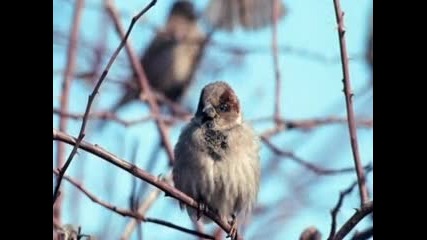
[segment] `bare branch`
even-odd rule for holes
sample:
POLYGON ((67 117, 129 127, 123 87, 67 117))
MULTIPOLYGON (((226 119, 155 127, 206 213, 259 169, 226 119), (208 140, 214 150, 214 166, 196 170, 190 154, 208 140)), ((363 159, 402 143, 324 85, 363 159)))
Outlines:
MULTIPOLYGON (((78 0, 75 2, 75 6, 70 36, 68 49, 67 53, 67 57, 66 68, 64 74, 64 80, 62 84, 62 91, 60 101, 60 108, 64 111, 68 111, 69 93, 72 79, 74 72, 76 57, 77 42, 79 38, 79 31, 81 19, 81 14, 84 3, 84 0, 78 0)), ((58 168, 64 166, 65 154, 64 150, 65 146, 64 144, 58 142, 57 149, 57 164, 56 164, 58 168)), ((55 219, 56 217, 60 223, 61 219, 61 214, 62 196, 56 205, 53 206, 53 215, 55 219)), ((67 131, 67 118, 60 118, 59 123, 59 129, 62 131, 67 131)), ((59 183, 57 189, 55 190, 56 194, 55 193, 53 204, 58 197, 59 183)))
MULTIPOLYGON (((140 83, 142 89, 145 95, 149 105, 151 111, 154 116, 158 116, 160 111, 158 105, 156 100, 155 102, 155 96, 152 92, 143 69, 134 51, 129 42, 125 43, 125 48, 133 69, 140 83)), ((160 135, 167 154, 169 158, 169 164, 172 165, 174 160, 173 149, 168 138, 167 131, 166 127, 164 123, 161 119, 156 117, 156 125, 160 135)), ((116 30, 122 39, 126 39, 129 34, 129 31, 125 34, 124 30, 120 22, 119 16, 111 0, 106 0, 106 9, 113 21, 116 30)), ((138 19, 143 14, 139 13, 139 14, 132 18, 131 25, 132 27, 138 19)), ((155 0, 151 3, 155 4, 155 0)))
MULTIPOLYGON (((138 213, 134 213, 133 211, 124 209, 114 206, 99 199, 93 194, 86 190, 83 185, 77 182, 68 176, 64 175, 63 178, 70 182, 73 186, 77 188, 83 193, 91 200, 96 203, 106 208, 123 216, 131 217, 139 220, 145 222, 149 222, 165 226, 184 232, 197 236, 203 237, 209 239, 214 239, 214 237, 209 235, 204 234, 199 232, 184 228, 169 222, 158 219, 145 217, 138 213)), ((58 170, 53 169, 55 176, 60 174, 58 170)))
MULTIPOLYGON (((204 227, 202 222, 198 221, 197 222, 193 222, 194 227, 197 232, 204 232, 204 227)), ((204 240, 201 236, 199 239, 200 240, 204 240)), ((213 236, 214 238, 215 240, 215 236, 213 236)))
MULTIPOLYGON (((326 169, 306 161, 295 155, 293 152, 285 151, 274 145, 271 141, 266 138, 262 136, 261 135, 261 139, 266 145, 271 150, 276 154, 280 156, 288 157, 297 163, 301 165, 307 169, 319 175, 332 175, 344 173, 354 172, 355 168, 351 167, 339 169, 326 169)), ((369 164, 365 167, 367 170, 372 169, 372 168, 371 164, 369 164)))
POLYGON ((152 0, 134 19, 131 23, 125 36, 116 50, 110 59, 106 67, 96 85, 93 91, 89 96, 88 101, 78 138, 73 149, 70 154, 66 162, 60 171, 58 176, 57 181, 54 192, 53 199, 53 205, 58 197, 59 188, 62 180, 62 178, 76 153, 80 143, 83 139, 85 135, 85 130, 91 106, 100 87, 103 81, 107 75, 109 70, 115 59, 124 45, 136 21, 156 3, 156 0, 152 0))
MULTIPOLYGON (((125 120, 110 112, 104 111, 106 112, 97 112, 89 114, 88 119, 92 119, 109 120, 113 121, 126 127, 146 122, 152 120, 154 120, 156 116, 152 115, 145 116, 137 119, 131 120, 125 120)), ((64 112, 54 108, 52 113, 65 117, 77 120, 82 120, 85 114, 64 112)), ((162 118, 162 119, 165 123, 166 124, 171 125, 179 121, 188 121, 190 117, 183 118, 181 119, 177 117, 168 116, 164 115, 160 115, 157 117, 162 118)))
POLYGON ((350 194, 353 190, 356 185, 357 185, 357 181, 356 181, 346 189, 340 192, 339 200, 338 201, 335 207, 332 209, 331 214, 332 220, 330 233, 328 239, 329 240, 331 240, 335 234, 336 230, 336 220, 338 212, 342 205, 344 199, 346 195, 350 194))
MULTIPOLYGON (((341 207, 345 197, 353 191, 354 187, 356 187, 358 184, 358 180, 357 180, 347 188, 340 192, 340 195, 337 203, 335 207, 331 210, 331 214, 332 220, 330 233, 328 239, 328 240, 332 240, 334 235, 335 235, 336 229, 336 220, 338 212, 341 207)), ((366 169, 366 174, 367 174, 372 171, 372 168, 368 168, 370 169, 366 169)))
POLYGON ((372 237, 373 237, 373 226, 369 227, 369 228, 365 230, 360 232, 356 232, 352 238, 352 240, 366 240, 372 237))
POLYGON ((272 20, 273 24, 272 37, 272 46, 273 62, 275 77, 275 95, 274 114, 274 118, 276 122, 276 124, 279 124, 280 114, 280 97, 281 81, 281 77, 279 63, 277 38, 277 21, 279 17, 280 10, 279 9, 279 2, 278 0, 274 0, 274 2, 272 10, 272 20))
MULTIPOLYGON (((313 128, 326 125, 348 123, 347 119, 343 118, 336 117, 330 116, 332 117, 318 118, 302 120, 291 120, 285 121, 286 126, 288 130, 293 129, 311 130, 313 128)), ((361 119, 356 121, 356 123, 355 123, 357 127, 370 128, 373 126, 373 119, 361 119)))
MULTIPOLYGON (((141 203, 137 210, 138 214, 144 215, 146 211, 150 208, 160 195, 161 191, 159 188, 155 188, 148 196, 145 200, 145 201, 141 203)), ((131 219, 126 226, 124 231, 121 237, 120 238, 121 240, 125 240, 129 239, 137 224, 137 222, 135 219, 131 219)), ((171 175, 168 175, 164 180, 164 181, 169 182, 171 179, 171 175)))
MULTIPOLYGON (((84 36, 80 36, 78 44, 79 49, 81 49, 81 53, 80 51, 79 54, 85 54, 84 56, 88 58, 89 59, 93 58, 93 60, 96 60, 96 52, 99 47, 94 43, 84 38, 84 36)), ((66 38, 69 38, 69 35, 58 30, 54 28, 53 31, 53 44, 58 46, 67 45, 69 40, 66 38)), ((120 66, 121 67, 125 67, 129 66, 129 65, 126 60, 123 56, 118 56, 115 61, 115 64, 120 66)), ((114 51, 106 46, 105 53, 105 55, 113 55, 114 51)), ((76 74, 79 75, 83 75, 80 73, 76 74)))
POLYGON ((373 212, 373 200, 370 201, 362 205, 362 207, 356 211, 356 212, 340 229, 336 234, 333 239, 334 240, 340 240, 344 238, 364 217, 373 212))
MULTIPOLYGON (((317 52, 308 49, 295 46, 284 45, 277 47, 279 53, 292 55, 301 57, 325 64, 335 64, 340 63, 340 56, 327 56, 317 52)), ((231 54, 243 55, 248 54, 267 54, 271 51, 271 47, 267 46, 262 46, 258 45, 245 47, 241 45, 224 43, 226 42, 211 41, 210 44, 213 48, 214 47, 220 51, 231 54)), ((156 32, 159 32, 159 27, 148 19, 141 19, 145 22, 143 26, 148 28, 156 32)), ((350 60, 353 61, 365 61, 365 53, 352 53, 350 60)), ((102 5, 95 3, 94 4, 88 3, 86 9, 97 10, 95 11, 102 10, 102 5)), ((120 10, 117 14, 121 17, 131 17, 131 12, 124 10, 120 10)), ((193 41, 192 44, 198 44, 193 41)), ((88 44, 87 47, 91 47, 88 44)), ((186 40, 190 43, 192 42, 186 40)))
MULTIPOLYGON (((195 209, 198 209, 198 203, 193 199, 184 193, 175 188, 163 181, 161 181, 156 177, 151 175, 147 172, 130 163, 123 160, 117 157, 113 154, 103 149, 97 145, 93 145, 85 141, 81 141, 79 148, 91 153, 112 164, 128 172, 134 176, 142 180, 159 188, 169 196, 170 196, 195 209)), ((203 214, 218 224, 222 229, 228 233, 230 232, 231 226, 215 213, 211 209, 207 209, 203 214)), ((56 140, 65 142, 68 144, 73 145, 76 143, 77 139, 55 129, 53 129, 53 140, 56 140)))
POLYGON ((344 14, 341 9, 339 0, 334 0, 334 4, 336 19, 338 26, 338 35, 339 39, 340 51, 342 66, 342 70, 344 77, 343 81, 344 87, 344 92, 346 103, 348 122, 352 151, 358 180, 359 190, 361 201, 361 206, 369 200, 368 192, 366 187, 364 173, 359 153, 357 138, 357 133, 355 125, 355 120, 353 108, 352 98, 353 94, 351 88, 349 68, 348 61, 348 57, 346 45, 344 25, 344 14))
POLYGON ((220 227, 218 227, 215 229, 214 236, 215 236, 215 240, 222 240, 223 238, 223 233, 224 233, 220 227))
MULTIPOLYGON (((348 123, 347 119, 338 117, 330 116, 332 117, 318 118, 309 119, 301 120, 288 120, 280 119, 281 124, 277 124, 277 120, 275 126, 269 129, 264 131, 261 136, 268 138, 275 136, 283 131, 288 130, 297 129, 305 131, 311 130, 316 127, 320 127, 326 125, 335 124, 348 123)), ((360 128, 373 128, 373 119, 360 119, 356 121, 356 126, 360 128)), ((257 122, 270 121, 275 121, 274 116, 272 117, 263 117, 250 120, 253 123, 257 122)))

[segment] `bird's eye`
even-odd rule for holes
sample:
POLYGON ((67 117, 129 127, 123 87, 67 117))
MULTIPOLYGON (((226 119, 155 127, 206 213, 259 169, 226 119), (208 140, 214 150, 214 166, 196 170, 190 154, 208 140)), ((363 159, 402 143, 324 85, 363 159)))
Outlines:
POLYGON ((221 104, 219 108, 221 112, 228 112, 230 109, 229 105, 226 103, 222 103, 224 104, 221 104))

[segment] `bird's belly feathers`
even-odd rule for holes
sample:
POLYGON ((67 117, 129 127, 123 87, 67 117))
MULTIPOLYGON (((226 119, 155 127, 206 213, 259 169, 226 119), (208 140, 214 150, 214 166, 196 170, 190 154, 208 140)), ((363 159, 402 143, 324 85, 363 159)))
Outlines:
POLYGON ((220 160, 215 160, 210 157, 206 153, 202 153, 199 159, 201 164, 199 180, 193 181, 196 185, 194 190, 199 194, 203 201, 215 211, 218 211, 222 216, 230 217, 232 213, 237 213, 246 208, 254 201, 254 194, 249 186, 255 185, 255 178, 256 174, 250 164, 251 159, 245 159, 245 155, 238 159, 232 156, 226 156, 220 160))
MULTIPOLYGON (((184 131, 182 139, 178 142, 175 153, 174 180, 176 187, 197 201, 201 201, 222 216, 229 218, 232 214, 249 213, 256 201, 260 177, 258 151, 257 143, 252 140, 254 135, 248 134, 244 135, 235 133, 228 136, 227 148, 219 152, 217 157, 211 153, 200 131, 189 128, 184 131), (241 148, 243 144, 246 148, 241 148)), ((196 214, 195 210, 191 208, 187 208, 188 213, 193 219, 196 214)))
POLYGON ((174 50, 174 57, 175 61, 173 63, 173 68, 174 74, 176 81, 180 82, 184 82, 186 81, 193 70, 194 65, 198 49, 199 48, 192 46, 187 45, 189 44, 179 44, 174 50))

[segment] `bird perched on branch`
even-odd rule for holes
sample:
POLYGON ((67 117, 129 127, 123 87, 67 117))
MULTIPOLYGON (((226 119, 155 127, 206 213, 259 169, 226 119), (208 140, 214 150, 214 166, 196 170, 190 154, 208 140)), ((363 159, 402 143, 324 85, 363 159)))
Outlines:
MULTIPOLYGON (((273 20, 273 9, 275 6, 275 0, 210 0, 204 13, 206 20, 212 25, 219 29, 229 31, 233 31, 235 28, 240 27, 245 30, 257 30, 272 24, 273 20)), ((277 20, 281 19, 285 14, 285 5, 279 0, 277 0, 278 6, 277 4, 278 11, 277 20)))
MULTIPOLYGON (((190 85, 200 56, 201 44, 206 37, 198 25, 196 12, 193 3, 186 1, 177 1, 171 6, 165 27, 157 32, 155 36, 149 44, 140 60, 148 81, 153 90, 161 94, 173 102, 179 102, 190 85)), ((128 87, 122 97, 112 109, 112 112, 116 112, 120 108, 134 100, 138 100, 141 92, 141 86, 135 72, 131 79, 133 87, 128 87)))
MULTIPOLYGON (((198 211, 188 207, 187 212, 192 220, 199 220, 202 211, 207 208, 217 213, 225 220, 229 221, 232 226, 230 237, 237 234, 237 217, 249 214, 257 199, 260 178, 259 147, 259 140, 250 126, 243 120, 241 106, 238 98, 233 90, 227 83, 219 81, 206 85, 201 92, 197 110, 193 118, 182 131, 174 150, 175 156, 175 162, 173 168, 173 178, 175 187, 193 198, 200 203, 198 211)), ((211 221, 205 217, 201 217, 204 224, 211 221)), ((181 204, 181 209, 185 206, 181 204)))

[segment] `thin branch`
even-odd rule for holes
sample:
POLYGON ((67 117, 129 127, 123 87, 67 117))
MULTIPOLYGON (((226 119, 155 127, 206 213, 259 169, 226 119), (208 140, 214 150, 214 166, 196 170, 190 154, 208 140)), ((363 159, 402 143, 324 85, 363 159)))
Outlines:
POLYGON ((54 192, 53 199, 53 204, 54 204, 58 196, 59 189, 63 176, 65 173, 73 158, 76 153, 80 143, 83 139, 85 135, 85 130, 91 106, 100 87, 107 74, 118 54, 125 44, 128 37, 136 21, 156 3, 156 0, 152 0, 132 21, 125 36, 116 50, 110 59, 106 67, 96 85, 93 91, 89 96, 88 101, 85 112, 81 127, 78 138, 73 149, 70 154, 66 162, 60 171, 58 176, 57 181, 54 192))
MULTIPOLYGON (((189 207, 196 209, 198 209, 198 203, 193 199, 184 193, 180 191, 164 181, 160 181, 157 177, 153 176, 147 172, 130 163, 119 158, 113 154, 105 150, 97 145, 93 145, 85 141, 82 141, 79 147, 80 148, 95 155, 108 162, 128 172, 134 176, 162 190, 166 195, 174 198, 185 204, 189 207)), ((203 214, 218 224, 222 229, 228 233, 230 232, 231 226, 219 216, 210 209, 207 209, 203 214)), ((77 139, 65 133, 59 131, 53 128, 53 140, 62 141, 68 144, 73 145, 76 143, 77 139)))
POLYGON ((352 240, 366 240, 372 237, 373 237, 373 226, 369 227, 369 228, 365 230, 360 232, 356 232, 352 238, 352 240))
MULTIPOLYGON (((153 218, 149 218, 142 215, 134 212, 130 210, 124 209, 114 206, 99 199, 93 194, 86 190, 83 185, 77 182, 68 176, 64 175, 63 178, 70 182, 73 186, 77 188, 84 194, 92 201, 106 208, 123 216, 131 217, 139 220, 145 222, 149 222, 165 226, 193 235, 203 237, 209 239, 214 239, 214 237, 209 235, 181 227, 172 223, 158 219, 153 218)), ((57 170, 53 168, 53 174, 58 175, 61 173, 57 170)))
MULTIPOLYGON (((338 212, 342 205, 345 197, 352 192, 354 188, 358 185, 358 181, 357 179, 354 183, 347 188, 340 192, 340 195, 338 201, 336 205, 331 211, 331 216, 332 220, 330 233, 328 239, 328 240, 332 240, 336 232, 336 227, 337 223, 336 221, 338 212)), ((367 174, 372 171, 372 168, 368 169, 366 169, 366 174, 367 174)), ((362 180, 365 181, 365 179, 362 180)))
MULTIPOLYGON (((133 69, 136 74, 149 105, 151 111, 154 116, 158 116, 160 111, 158 105, 156 100, 155 102, 155 96, 152 92, 144 71, 130 43, 126 42, 125 48, 133 69)), ((156 117, 156 125, 160 135, 167 154, 169 159, 169 164, 172 165, 174 160, 173 148, 168 139, 167 135, 167 131, 166 127, 164 123, 161 119, 156 117)), ((106 9, 113 21, 116 30, 122 39, 127 39, 129 31, 125 34, 124 30, 120 22, 119 16, 111 0, 106 0, 105 5, 106 9)), ((132 27, 138 19, 142 14, 140 13, 132 18, 131 25, 132 27)), ((151 3, 155 4, 155 0, 151 3)))
MULTIPOLYGON (((96 84, 97 78, 102 70, 102 65, 105 54, 106 46, 108 38, 108 33, 109 25, 107 20, 106 22, 106 15, 104 12, 99 14, 99 21, 98 26, 100 30, 98 37, 97 44, 93 50, 94 54, 94 59, 92 60, 92 64, 90 72, 94 73, 87 76, 83 76, 82 79, 92 87, 96 84)), ((80 199, 77 191, 73 191, 71 196, 72 200, 71 199, 73 209, 79 209, 80 203, 80 199)), ((78 171, 80 175, 79 178, 81 182, 84 182, 85 164, 79 165, 78 171)), ((76 210, 75 218, 79 219, 80 212, 76 210)), ((73 78, 76 78, 79 73, 74 73, 73 78)), ((82 37, 80 34, 80 40, 82 37)), ((97 108, 94 105, 93 108, 97 108)), ((85 6, 88 4, 86 2, 85 6)), ((90 131, 89 129, 85 131, 90 131)))
MULTIPOLYGON (((340 63, 340 56, 327 56, 318 52, 315 52, 309 49, 303 48, 296 46, 288 46, 278 46, 278 51, 282 54, 287 54, 302 57, 325 64, 331 64, 340 63)), ((242 55, 247 54, 267 54, 271 51, 271 47, 267 46, 258 45, 254 46, 248 46, 244 47, 240 45, 234 44, 230 44, 223 42, 211 41, 210 45, 216 48, 220 51, 232 54, 242 55)), ((144 22, 143 26, 148 28, 156 32, 158 32, 160 28, 156 24, 152 22, 147 19, 142 19, 144 22)), ((353 53, 350 60, 355 61, 365 61, 365 53, 353 53)), ((99 4, 90 4, 89 2, 85 8, 90 9, 97 10, 102 10, 102 6, 99 4)), ((123 10, 118 11, 118 16, 127 18, 131 16, 130 12, 123 10)), ((197 44, 194 41, 193 44, 197 44)))
POLYGON ((338 212, 342 205, 344 198, 353 191, 354 187, 357 186, 357 181, 356 181, 346 189, 340 192, 339 199, 335 207, 331 210, 331 214, 332 220, 330 233, 328 239, 329 240, 331 240, 335 234, 336 230, 336 224, 337 224, 336 220, 338 212))
POLYGON ((215 239, 213 236, 202 233, 189 229, 185 228, 163 220, 151 218, 146 218, 146 222, 149 222, 154 223, 172 228, 184 232, 200 237, 202 237, 206 239, 210 239, 214 240, 215 239))
MULTIPOLYGON (((292 55, 311 60, 324 64, 331 64, 340 63, 340 56, 326 56, 318 52, 314 52, 308 49, 296 47, 297 46, 278 46, 277 50, 280 54, 285 55, 292 55)), ((249 46, 243 47, 238 45, 232 44, 227 44, 222 42, 212 41, 211 45, 220 51, 226 52, 226 53, 238 55, 257 54, 267 54, 270 49, 271 52, 271 47, 263 46, 249 46)), ((350 59, 352 61, 364 61, 364 54, 358 54, 354 53, 350 59)))
MULTIPOLYGON (((152 120, 154 120, 156 116, 152 115, 145 116, 137 119, 131 120, 125 120, 110 112, 107 111, 103 112, 95 112, 89 114, 88 119, 92 119, 109 120, 113 121, 126 127, 146 122, 152 120)), ((82 120, 85 114, 76 113, 64 112, 57 109, 53 108, 53 113, 61 116, 77 120, 82 120)), ((157 116, 161 118, 166 124, 171 125, 179 121, 189 121, 190 117, 189 116, 181 119, 177 117, 175 117, 164 115, 157 116)))
MULTIPOLYGON (((195 222, 193 220, 193 223, 194 227, 197 232, 204 232, 204 228, 203 223, 199 221, 195 222)), ((204 238, 200 237, 199 240, 204 240, 204 238)), ((213 236, 214 238, 215 240, 215 236, 213 236)))
MULTIPOLYGON (((318 118, 309 119, 301 120, 288 120, 280 119, 281 124, 276 124, 271 128, 264 131, 261 135, 266 138, 272 137, 282 132, 282 131, 296 129, 306 131, 311 130, 316 127, 320 127, 326 125, 348 123, 347 118, 343 118, 331 116, 332 117, 318 118)), ((356 121, 356 126, 360 128, 373 128, 373 119, 360 119, 356 121)), ((271 121, 275 122, 274 116, 272 117, 263 117, 250 120, 253 123, 258 122, 271 121)))
MULTIPOLYGON (((79 44, 78 46, 81 51, 79 54, 86 54, 88 55, 83 55, 88 59, 96 59, 96 49, 99 48, 96 44, 84 38, 82 35, 79 39, 79 44)), ((68 44, 68 34, 61 32, 61 31, 54 28, 53 31, 53 44, 59 46, 65 45, 68 44)), ((120 66, 121 67, 128 67, 129 65, 126 59, 122 56, 118 56, 115 61, 115 64, 120 66)), ((105 55, 113 55, 114 51, 108 47, 106 47, 105 51, 105 55)))
MULTIPOLYGON (((347 124, 347 119, 338 117, 331 116, 331 117, 318 118, 298 120, 288 120, 280 119, 285 125, 284 127, 278 129, 284 129, 288 130, 299 129, 305 131, 311 130, 314 128, 323 126, 327 125, 338 124, 347 124)), ((89 114, 89 119, 109 120, 125 126, 126 127, 146 122, 154 119, 155 115, 150 115, 131 120, 126 120, 117 116, 117 115, 107 111, 102 111, 89 114)), ((167 125, 172 125, 179 121, 188 122, 192 118, 192 114, 186 114, 184 115, 177 115, 173 116, 163 115, 158 115, 167 125)), ((73 113, 61 111, 61 110, 53 107, 53 113, 69 118, 77 120, 83 119, 85 113, 73 113)), ((373 119, 359 119, 355 122, 358 128, 373 128, 373 119)), ((263 117, 250 120, 251 123, 270 121, 274 121, 274 117, 263 117)), ((267 129, 261 136, 268 137, 272 137, 267 129)))
MULTIPOLYGON (((144 215, 146 211, 150 208, 160 195, 161 191, 159 188, 155 188, 152 192, 150 192, 148 196, 145 200, 145 201, 141 203, 137 210, 138 214, 143 215, 144 215)), ((137 222, 135 219, 131 219, 126 226, 121 237, 120 238, 121 240, 125 240, 129 239, 137 224, 137 222)), ((168 181, 168 178, 164 180, 168 181)))
MULTIPOLYGON (((331 116, 331 117, 322 118, 318 118, 302 120, 291 120, 285 121, 286 126, 287 130, 294 129, 310 130, 313 128, 326 125, 335 124, 340 124, 344 123, 347 124, 348 122, 346 118, 342 118, 336 117, 331 116)), ((360 119, 356 121, 356 127, 372 128, 373 124, 373 119, 360 119)))
POLYGON ((279 124, 280 114, 280 98, 281 80, 281 76, 280 72, 279 63, 277 37, 277 22, 279 15, 279 2, 278 0, 274 0, 274 2, 272 10, 272 20, 273 24, 272 35, 272 47, 273 61, 275 77, 275 93, 274 114, 274 118, 276 122, 276 124, 279 124))
POLYGON ((274 127, 271 128, 266 130, 262 133, 261 132, 260 137, 267 139, 276 135, 285 130, 286 130, 286 125, 284 124, 275 124, 274 127))
POLYGON ((340 240, 344 238, 364 217, 373 212, 373 200, 372 200, 368 202, 364 204, 363 204, 361 208, 357 210, 355 214, 349 219, 347 221, 340 229, 336 234, 333 239, 334 240, 340 240))
MULTIPOLYGON (((291 159, 297 163, 301 165, 307 169, 319 175, 333 175, 337 174, 354 172, 356 170, 352 167, 345 168, 339 169, 331 169, 323 168, 321 167, 306 161, 296 155, 292 152, 282 150, 265 137, 261 136, 261 139, 271 151, 277 155, 290 158, 291 159)), ((372 169, 372 168, 371 164, 369 164, 365 167, 367 170, 372 169)))
POLYGON ((215 240, 222 240, 223 238, 223 233, 224 233, 220 227, 217 227, 214 232, 215 240))
MULTIPOLYGON (((79 31, 81 19, 81 14, 84 3, 84 0, 79 0, 75 2, 75 6, 72 25, 71 30, 68 49, 67 53, 67 57, 66 68, 64 74, 64 80, 62 84, 62 91, 60 101, 60 107, 63 111, 67 111, 68 107, 69 97, 69 93, 71 85, 72 77, 74 74, 75 64, 77 52, 77 42, 79 38, 79 31)), ((57 149, 57 162, 56 164, 58 168, 64 166, 65 154, 65 145, 58 142, 57 149)), ((62 197, 58 202, 53 208, 53 216, 60 221, 61 215, 62 197)), ((59 128, 62 132, 67 130, 67 118, 60 118, 59 123, 59 128)), ((58 196, 59 184, 56 193, 56 197, 54 197, 54 203, 58 196)))
POLYGON ((344 88, 344 92, 346 103, 347 114, 349 130, 351 144, 358 181, 360 197, 362 207, 369 199, 368 192, 366 187, 364 172, 361 161, 359 153, 357 138, 357 133, 355 125, 355 120, 352 100, 353 94, 351 88, 349 68, 348 59, 345 36, 344 23, 344 14, 341 9, 339 0, 334 0, 334 7, 336 16, 336 20, 338 25, 338 33, 342 66, 342 71, 344 76, 343 80, 344 88))
MULTIPOLYGON (((285 124, 287 129, 300 128, 304 130, 309 130, 315 127, 323 126, 324 125, 348 123, 347 117, 327 116, 329 117, 312 118, 308 119, 292 120, 285 120, 284 118, 280 118, 279 121, 285 124)), ((364 119, 356 119, 356 127, 364 127, 369 128, 373 127, 373 119, 369 118, 364 119)), ((265 117, 260 117, 248 120, 253 123, 262 122, 275 121, 274 116, 269 116, 265 117)))

